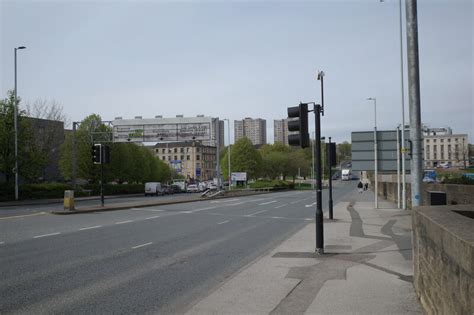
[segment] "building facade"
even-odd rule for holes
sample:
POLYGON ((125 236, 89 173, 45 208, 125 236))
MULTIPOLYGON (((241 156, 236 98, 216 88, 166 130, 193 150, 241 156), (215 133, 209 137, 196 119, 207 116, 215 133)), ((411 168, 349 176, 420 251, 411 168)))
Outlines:
POLYGON ((432 168, 442 166, 464 167, 469 165, 469 156, 468 134, 453 134, 450 132, 443 133, 437 132, 432 133, 428 132, 424 132, 424 156, 425 168, 432 168))
POLYGON ((251 141, 253 145, 263 145, 267 143, 266 132, 266 120, 260 118, 254 119, 248 117, 242 120, 234 120, 234 142, 235 142, 244 137, 247 137, 251 141))
POLYGON ((206 145, 197 141, 193 141, 189 142, 181 142, 159 143, 154 146, 153 150, 156 157, 165 162, 179 174, 184 176, 188 180, 209 180, 215 178, 216 164, 216 147, 206 145))
POLYGON ((288 121, 292 120, 293 118, 289 119, 274 120, 274 143, 275 143, 279 142, 289 146, 288 139, 288 135, 295 134, 299 133, 297 132, 292 132, 288 130, 288 121))

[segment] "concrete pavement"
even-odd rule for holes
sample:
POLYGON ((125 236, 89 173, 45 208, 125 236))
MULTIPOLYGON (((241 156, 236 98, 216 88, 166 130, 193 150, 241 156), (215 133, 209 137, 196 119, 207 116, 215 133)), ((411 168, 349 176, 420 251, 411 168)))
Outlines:
POLYGON ((325 256, 315 256, 315 223, 311 222, 276 248, 244 268, 237 274, 188 310, 187 314, 393 314, 421 314, 422 310, 413 289, 412 278, 411 211, 399 211, 394 203, 379 201, 379 209, 374 209, 373 194, 370 190, 362 194, 352 193, 334 207, 334 221, 325 218, 325 256))

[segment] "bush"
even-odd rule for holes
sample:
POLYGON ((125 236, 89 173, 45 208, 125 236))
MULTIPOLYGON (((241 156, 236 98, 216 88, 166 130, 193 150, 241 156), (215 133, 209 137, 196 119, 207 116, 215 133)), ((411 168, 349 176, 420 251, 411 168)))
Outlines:
MULTIPOLYGON (((119 184, 115 185, 109 184, 104 184, 104 195, 110 195, 131 194, 144 193, 144 184, 119 184)), ((100 184, 90 184, 84 186, 83 189, 87 190, 91 190, 91 195, 100 195, 100 184)))
POLYGON ((443 183, 445 184, 449 184, 468 185, 474 185, 474 179, 469 178, 465 176, 458 176, 456 177, 448 177, 443 179, 443 183))
POLYGON ((267 180, 259 180, 255 182, 250 184, 250 188, 256 189, 265 188, 290 188, 291 184, 285 181, 277 180, 271 180, 273 181, 267 180))

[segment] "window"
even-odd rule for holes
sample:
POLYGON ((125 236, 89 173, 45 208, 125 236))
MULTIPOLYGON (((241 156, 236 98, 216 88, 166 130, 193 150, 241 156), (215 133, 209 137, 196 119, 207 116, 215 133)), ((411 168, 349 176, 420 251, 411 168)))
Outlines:
POLYGON ((433 142, 436 143, 436 139, 433 139, 433 142))
POLYGON ((162 150, 163 155, 165 152, 166 154, 166 149, 164 147, 162 150))
POLYGON ((198 146, 197 150, 198 154, 200 152, 200 148, 198 146))
POLYGON ((426 139, 426 142, 429 143, 430 141, 430 139, 426 139))
POLYGON ((180 148, 180 153, 184 153, 184 148, 180 148))
POLYGON ((444 139, 440 139, 440 142, 443 143, 444 141, 444 139))
POLYGON ((190 155, 187 155, 186 158, 186 160, 190 160, 190 155))
POLYGON ((448 138, 447 141, 450 142, 451 142, 451 138, 448 138))
POLYGON ((162 160, 166 160, 166 157, 164 156, 162 156, 162 160))
POLYGON ((168 161, 171 161, 171 156, 168 156, 168 161))
POLYGON ((196 160, 200 160, 200 155, 196 155, 196 160))
POLYGON ((155 153, 159 153, 159 149, 155 149, 155 153))
POLYGON ((177 153, 177 148, 174 148, 174 153, 177 153))
POLYGON ((180 158, 182 160, 184 160, 184 155, 181 155, 180 158))
POLYGON ((190 148, 188 146, 186 149, 186 153, 189 153, 190 148))
POLYGON ((178 156, 175 155, 174 158, 174 160, 178 160, 178 156))

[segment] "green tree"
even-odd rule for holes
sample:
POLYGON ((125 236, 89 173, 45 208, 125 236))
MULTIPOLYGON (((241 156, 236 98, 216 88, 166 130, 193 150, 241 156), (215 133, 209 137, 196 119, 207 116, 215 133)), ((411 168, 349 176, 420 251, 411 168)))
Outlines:
MULTIPOLYGON (((29 124, 25 116, 25 112, 20 110, 17 114, 18 130, 18 160, 19 174, 20 178, 30 181, 35 181, 41 174, 41 166, 45 163, 45 159, 38 150, 34 140, 34 136, 29 124)), ((15 103, 13 91, 8 91, 8 97, 0 101, 0 170, 5 176, 7 183, 12 183, 14 179, 15 153, 14 134, 14 105, 15 103)), ((19 105, 21 100, 17 98, 17 105, 19 105)))
MULTIPOLYGON (((244 137, 244 138, 238 140, 231 148, 231 165, 232 171, 239 172, 247 172, 247 178, 251 179, 255 179, 261 175, 262 167, 262 158, 259 152, 255 148, 249 139, 244 137)), ((227 171, 227 158, 226 153, 221 160, 222 169, 227 171)))
POLYGON ((351 143, 344 141, 343 143, 337 144, 337 162, 340 163, 345 160, 350 160, 351 158, 351 143))

